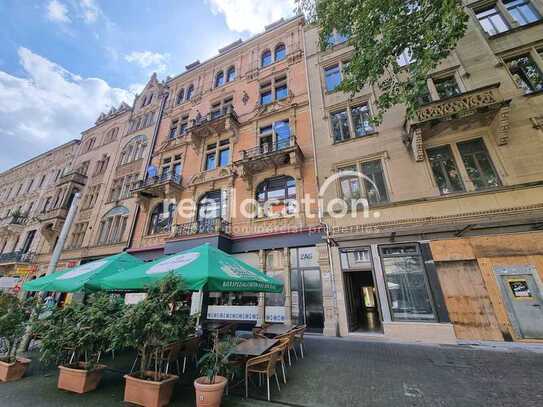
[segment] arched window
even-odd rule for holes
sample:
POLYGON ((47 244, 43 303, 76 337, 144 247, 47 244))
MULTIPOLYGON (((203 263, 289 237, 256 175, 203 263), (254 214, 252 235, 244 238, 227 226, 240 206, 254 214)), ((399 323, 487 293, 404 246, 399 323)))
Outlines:
POLYGON ((191 100, 192 96, 193 96, 194 86, 192 83, 188 88, 186 94, 186 101, 191 100))
POLYGON ((285 58, 286 54, 286 48, 284 44, 282 43, 281 43, 276 46, 274 54, 274 58, 276 62, 281 60, 285 58))
POLYGON ((266 217, 283 216, 293 214, 296 210, 296 184, 294 178, 287 176, 281 176, 267 179, 258 185, 256 192, 256 199, 258 203, 258 217, 266 217))
POLYGON ((183 101, 184 97, 184 88, 181 88, 177 94, 176 103, 176 104, 180 104, 183 101))
POLYGON ((145 135, 139 135, 132 138, 125 146, 121 152, 121 156, 119 164, 121 165, 129 163, 139 159, 143 158, 144 152, 147 145, 147 141, 145 135))
POLYGON ((261 58, 261 67, 265 67, 269 65, 273 62, 272 59, 272 54, 270 50, 266 50, 262 53, 261 58))
POLYGON ((197 215, 199 223, 219 218, 221 218, 222 214, 222 209, 221 190, 207 192, 200 200, 198 204, 198 210, 197 215))
POLYGON ((148 229, 148 234, 151 235, 170 232, 172 226, 174 221, 175 213, 176 209, 176 205, 172 203, 166 207, 163 203, 159 203, 152 211, 148 229))
POLYGON ((107 144, 111 142, 116 140, 118 134, 119 128, 117 127, 114 128, 109 130, 106 134, 105 141, 104 139, 104 144, 107 144))
POLYGON ((232 66, 227 70, 227 76, 226 81, 229 82, 234 81, 236 77, 236 73, 235 68, 236 67, 232 66))
POLYGON ((141 107, 144 107, 146 104, 146 99, 148 99, 144 96, 142 100, 141 107))
POLYGON ((102 218, 100 223, 97 243, 100 245, 118 243, 122 241, 126 230, 129 211, 125 206, 118 206, 107 212, 102 218))
POLYGON ((224 75, 223 71, 221 71, 217 73, 215 79, 215 87, 219 87, 223 85, 224 83, 224 75))

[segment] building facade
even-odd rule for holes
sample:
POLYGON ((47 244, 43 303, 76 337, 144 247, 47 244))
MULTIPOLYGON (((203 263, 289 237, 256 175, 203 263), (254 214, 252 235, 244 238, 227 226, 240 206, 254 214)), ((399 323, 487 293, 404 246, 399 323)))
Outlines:
POLYGON ((48 250, 49 244, 53 243, 59 231, 58 226, 49 222, 51 214, 62 210, 69 198, 67 191, 60 191, 57 187, 65 170, 75 159, 79 145, 79 140, 74 140, 44 153, 28 161, 0 174, 0 275, 1 282, 0 289, 11 289, 17 286, 21 280, 35 273, 36 269, 35 264, 36 256, 44 250, 48 250))
MULTIPOLYGON (((310 98, 323 216, 330 248, 333 279, 329 314, 336 317, 339 334, 376 333, 392 338, 454 342, 458 339, 527 340, 543 339, 543 314, 540 310, 543 270, 541 266, 543 191, 543 135, 541 126, 543 99, 543 23, 543 3, 539 1, 514 2, 499 0, 495 2, 470 1, 465 3, 470 19, 465 37, 428 79, 428 96, 414 118, 406 118, 405 107, 397 106, 386 113, 380 125, 374 126, 370 120, 380 90, 367 86, 354 96, 335 91, 342 77, 342 68, 349 60, 352 51, 345 38, 335 35, 324 52, 318 46, 318 27, 306 27, 305 36, 310 98)), ((409 58, 406 54, 396 62, 409 70, 409 58)))

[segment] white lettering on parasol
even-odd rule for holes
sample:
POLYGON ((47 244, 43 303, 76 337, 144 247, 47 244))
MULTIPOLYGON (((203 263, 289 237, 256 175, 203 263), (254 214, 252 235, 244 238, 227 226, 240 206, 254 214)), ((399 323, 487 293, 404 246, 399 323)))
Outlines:
POLYGON ((234 263, 227 263, 221 261, 221 270, 231 277, 235 278, 244 279, 255 279, 263 282, 267 282, 266 278, 253 272, 253 271, 245 268, 238 264, 234 263))
POLYGON ((64 274, 58 277, 57 280, 65 280, 74 278, 85 274, 90 273, 98 269, 107 264, 107 259, 102 261, 98 261, 80 266, 79 266, 64 274))
POLYGON ((147 275, 166 273, 187 265, 191 263, 197 259, 201 255, 198 253, 186 253, 184 254, 180 254, 164 260, 150 268, 150 269, 146 271, 147 275))

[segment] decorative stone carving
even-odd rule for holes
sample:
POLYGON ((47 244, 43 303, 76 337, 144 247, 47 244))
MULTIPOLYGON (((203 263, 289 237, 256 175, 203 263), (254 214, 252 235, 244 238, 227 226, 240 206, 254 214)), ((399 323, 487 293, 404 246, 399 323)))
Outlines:
POLYGON ((536 116, 538 117, 534 117, 530 118, 531 123, 532 121, 533 127, 534 129, 543 130, 543 116, 536 116))
POLYGON ((424 161, 424 156, 425 158, 423 144, 422 129, 418 128, 414 130, 413 135, 411 141, 411 147, 414 159, 418 162, 424 161))
POLYGON ((496 139, 497 145, 503 145, 507 144, 509 140, 510 130, 510 111, 511 109, 509 105, 501 107, 498 112, 492 123, 492 129, 496 139))

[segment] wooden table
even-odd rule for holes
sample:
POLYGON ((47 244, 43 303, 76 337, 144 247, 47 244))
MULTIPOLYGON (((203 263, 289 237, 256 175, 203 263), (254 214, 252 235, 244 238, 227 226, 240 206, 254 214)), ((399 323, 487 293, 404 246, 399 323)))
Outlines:
POLYGON ((277 336, 285 334, 295 328, 295 325, 285 324, 274 324, 265 328, 262 333, 263 334, 267 336, 277 336))
POLYGON ((251 338, 244 341, 235 347, 232 354, 248 356, 250 357, 259 356, 263 354, 272 347, 280 341, 276 339, 262 338, 251 338))

